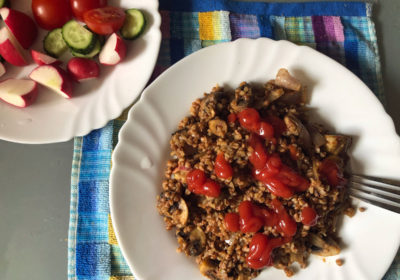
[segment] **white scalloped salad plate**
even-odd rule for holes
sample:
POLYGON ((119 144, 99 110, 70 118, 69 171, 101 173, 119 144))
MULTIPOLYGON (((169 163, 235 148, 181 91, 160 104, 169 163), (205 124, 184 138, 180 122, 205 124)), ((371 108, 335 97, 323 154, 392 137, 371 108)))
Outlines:
MULTIPOLYGON (((203 49, 185 58, 166 71, 145 90, 140 100, 130 111, 128 120, 120 132, 120 139, 113 156, 113 166, 110 179, 111 185, 110 193, 111 213, 117 237, 123 253, 135 276, 140 280, 161 279, 166 280, 189 279, 204 279, 193 259, 176 252, 177 242, 173 231, 166 232, 162 218, 156 210, 156 196, 160 193, 164 170, 170 153, 169 140, 181 119, 188 114, 191 103, 217 84, 234 88, 242 81, 253 83, 263 83, 274 78, 279 68, 285 68, 306 85, 311 93, 310 107, 315 108, 318 116, 312 118, 339 133, 353 136, 354 141, 351 151, 351 166, 355 172, 400 180, 400 140, 395 131, 393 122, 372 92, 354 75, 338 63, 308 47, 301 47, 286 41, 240 39, 234 42, 220 44, 203 49)), ((324 261, 319 257, 311 256, 309 266, 298 271, 291 279, 357 280, 370 279, 381 279, 396 254, 400 241, 400 215, 354 200, 356 207, 366 207, 367 211, 357 213, 353 218, 345 217, 339 234, 345 245, 339 256, 329 257, 324 261), (344 265, 340 267, 334 261, 339 258, 344 260, 344 265)), ((269 267, 263 271, 257 279, 286 279, 285 272, 269 267)))
MULTIPOLYGON (((127 56, 123 61, 115 66, 106 66, 100 65, 101 74, 98 79, 76 84, 74 91, 74 96, 70 99, 66 99, 44 87, 39 85, 39 93, 36 102, 27 108, 18 108, 0 101, 0 139, 21 143, 38 144, 68 141, 75 136, 82 136, 88 134, 91 130, 101 128, 109 121, 119 116, 125 108, 134 102, 146 85, 153 71, 157 58, 161 41, 161 35, 160 26, 161 20, 158 10, 158 0, 109 0, 108 4, 124 8, 137 8, 144 11, 147 22, 147 28, 141 37, 132 41, 125 41, 127 45, 127 56)), ((1 79, 14 78, 23 78, 28 79, 29 73, 37 66, 33 62, 25 67, 17 67, 6 64, 7 72, 1 79)), ((21 0, 12 1, 12 8, 25 12, 32 16, 31 7, 31 1, 21 0)), ((32 49, 43 51, 42 41, 47 31, 41 28, 39 34, 32 49)), ((62 57, 63 61, 67 61, 68 55, 62 57)), ((62 68, 67 64, 63 63, 62 68)))

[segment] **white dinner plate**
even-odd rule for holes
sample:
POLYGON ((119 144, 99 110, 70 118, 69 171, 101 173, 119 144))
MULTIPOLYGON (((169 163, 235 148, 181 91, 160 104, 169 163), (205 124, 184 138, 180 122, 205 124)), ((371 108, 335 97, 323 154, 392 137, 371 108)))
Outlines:
MULTIPOLYGON (((161 41, 160 23, 161 19, 158 10, 158 0, 109 0, 108 4, 124 8, 139 8, 145 12, 147 21, 147 29, 141 37, 131 42, 125 41, 127 45, 127 56, 122 63, 115 66, 101 66, 101 78, 75 85, 74 97, 70 99, 65 99, 47 88, 40 86, 38 98, 34 104, 25 108, 17 108, 0 101, 0 139, 14 142, 34 144, 61 142, 69 140, 75 136, 82 136, 94 129, 102 127, 109 121, 119 116, 139 95, 150 78, 156 62, 161 41)), ((29 73, 37 66, 33 62, 27 67, 17 67, 6 64, 7 72, 0 80, 4 80, 8 78, 28 78, 29 73)), ((32 16, 31 7, 31 1, 21 0, 14 0, 11 7, 24 12, 32 16)), ((43 51, 42 41, 47 31, 40 29, 39 35, 32 49, 43 51)), ((61 58, 64 62, 68 61, 68 54, 61 58)), ((64 68, 66 63, 62 63, 64 68)))
MULTIPOLYGON (((311 96, 310 105, 319 116, 318 120, 337 132, 352 135, 354 140, 351 152, 351 165, 355 172, 400 180, 400 140, 395 131, 393 122, 371 91, 354 75, 338 63, 308 47, 300 47, 286 41, 240 39, 236 41, 205 48, 183 59, 165 72, 145 90, 140 100, 130 111, 128 120, 120 132, 120 139, 113 156, 110 196, 112 217, 118 241, 123 253, 135 276, 140 280, 161 279, 166 280, 203 279, 193 259, 175 251, 178 245, 173 231, 166 232, 162 218, 156 210, 156 196, 160 193, 164 170, 169 154, 169 138, 176 129, 179 121, 188 114, 192 102, 217 84, 234 88, 242 81, 264 83, 275 76, 280 67, 286 68, 308 86, 311 96)), ((325 262, 320 258, 311 257, 309 266, 295 274, 291 279, 358 280, 369 279, 380 280, 396 254, 400 241, 400 215, 356 201, 356 205, 366 207, 367 211, 358 213, 352 218, 345 217, 339 234, 345 245, 339 256, 327 258, 325 262), (344 265, 340 267, 335 264, 337 258, 344 259, 344 265)), ((263 271, 257 279, 287 279, 283 271, 269 268, 263 271)))

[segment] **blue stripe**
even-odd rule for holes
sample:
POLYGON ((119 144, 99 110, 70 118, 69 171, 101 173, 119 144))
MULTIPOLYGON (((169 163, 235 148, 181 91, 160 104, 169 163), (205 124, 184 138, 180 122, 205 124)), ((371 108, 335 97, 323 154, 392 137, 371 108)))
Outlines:
POLYGON ((230 0, 160 0, 160 10, 188 11, 193 12, 202 12, 224 10, 244 14, 254 14, 294 16, 328 15, 335 16, 367 16, 366 11, 366 3, 362 2, 314 2, 292 3, 274 3, 252 2, 238 2, 230 0))
POLYGON ((359 65, 358 56, 358 42, 356 41, 351 41, 345 40, 344 44, 346 63, 346 67, 355 74, 359 77, 360 77, 359 65))
POLYGON ((184 40, 182 39, 177 39, 171 38, 170 41, 170 53, 171 63, 173 64, 175 63, 184 57, 184 40))
POLYGON ((271 22, 269 18, 269 17, 263 15, 259 15, 258 18, 259 27, 260 31, 260 36, 262 37, 273 38, 273 31, 271 22))

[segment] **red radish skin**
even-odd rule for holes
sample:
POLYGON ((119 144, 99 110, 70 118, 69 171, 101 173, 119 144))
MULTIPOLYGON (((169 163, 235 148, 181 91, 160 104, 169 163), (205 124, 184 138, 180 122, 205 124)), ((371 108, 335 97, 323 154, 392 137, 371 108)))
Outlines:
POLYGON ((6 69, 3 63, 0 62, 0 77, 4 75, 6 73, 6 69))
POLYGON ((0 9, 0 14, 11 33, 12 33, 21 45, 22 47, 26 49, 30 48, 36 39, 38 34, 38 31, 35 23, 32 18, 25 14, 19 11, 7 8, 8 7, 4 7, 0 9))
POLYGON ((125 58, 126 54, 126 46, 124 41, 115 33, 113 33, 107 40, 101 51, 99 55, 99 60, 101 64, 110 66, 115 65, 122 61, 125 58))
POLYGON ((14 106, 22 108, 26 107, 34 103, 37 97, 38 93, 37 87, 37 83, 31 80, 21 79, 8 79, 0 82, 0 99, 14 106))
POLYGON ((98 64, 93 60, 84 58, 73 58, 68 62, 67 67, 69 73, 75 80, 79 82, 96 78, 99 76, 100 72, 100 68, 98 64))
POLYGON ((31 55, 36 64, 41 65, 60 65, 62 62, 50 56, 40 52, 33 50, 31 50, 31 55))
POLYGON ((27 62, 25 51, 20 45, 15 38, 9 31, 6 27, 3 27, 0 31, 0 55, 8 62, 13 65, 18 66, 24 66, 28 65, 28 60, 27 62))
POLYGON ((69 75, 66 71, 57 66, 51 65, 44 65, 36 67, 29 76, 31 79, 42 85, 51 89, 65 98, 71 98, 73 94, 73 81, 69 75))

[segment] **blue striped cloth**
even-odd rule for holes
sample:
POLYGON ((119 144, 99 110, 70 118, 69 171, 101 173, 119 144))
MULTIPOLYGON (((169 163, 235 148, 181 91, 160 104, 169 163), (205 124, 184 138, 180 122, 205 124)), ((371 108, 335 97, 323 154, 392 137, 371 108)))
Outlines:
MULTIPOLYGON (((207 46, 244 37, 250 38, 267 37, 275 39, 285 39, 296 43, 310 46, 340 62, 361 78, 383 102, 383 93, 381 72, 374 25, 371 19, 371 4, 360 2, 329 2, 283 3, 238 2, 227 0, 160 0, 160 11, 162 18, 162 42, 158 60, 152 80, 174 63, 190 53, 207 46)), ((108 196, 109 192, 109 176, 111 165, 111 154, 118 141, 117 136, 119 130, 126 119, 126 111, 120 118, 110 121, 104 128, 91 132, 88 136, 75 138, 71 185, 71 199, 68 262, 68 278, 90 280, 129 280, 133 277, 122 255, 116 240, 110 217, 108 196)), ((399 253, 385 276, 384 280, 400 280, 400 255, 399 253)))

